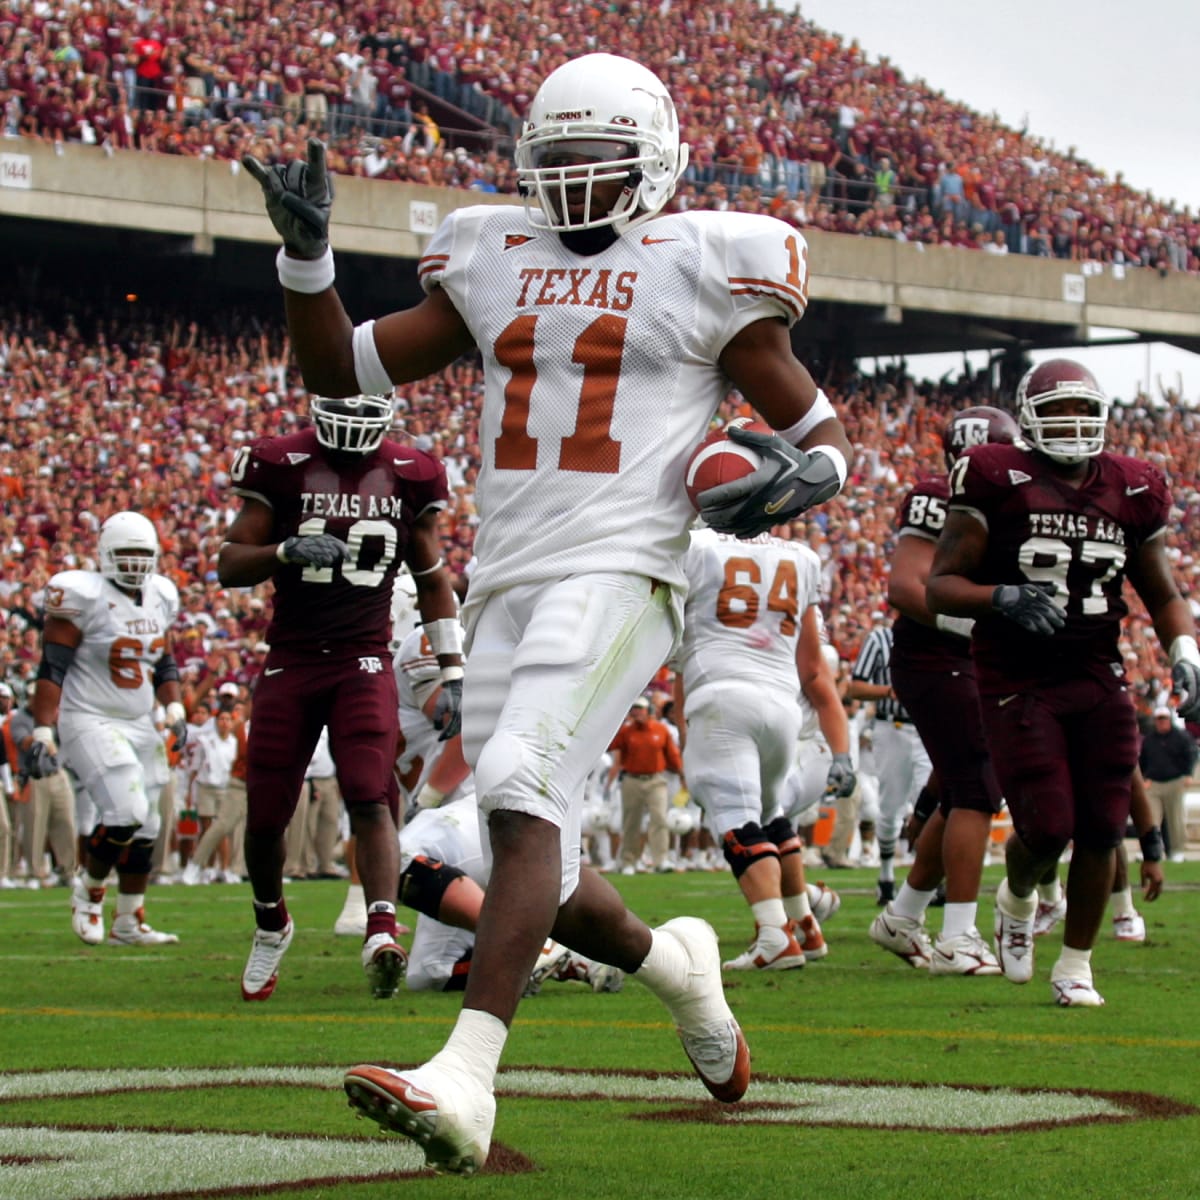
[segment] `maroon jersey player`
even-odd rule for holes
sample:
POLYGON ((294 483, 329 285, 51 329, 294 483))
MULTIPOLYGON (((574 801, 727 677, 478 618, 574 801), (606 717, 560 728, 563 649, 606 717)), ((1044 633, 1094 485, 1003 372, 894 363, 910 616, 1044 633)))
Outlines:
POLYGON ((1175 687, 1186 696, 1179 709, 1186 715, 1200 711, 1200 660, 1192 616, 1171 575, 1163 541, 1171 497, 1162 474, 1144 462, 1103 451, 1109 402, 1086 367, 1060 358, 1031 369, 1018 386, 1017 411, 1023 440, 1019 445, 983 445, 962 456, 951 472, 951 506, 926 588, 932 612, 974 618, 973 647, 988 743, 1015 828, 1006 851, 1007 875, 996 897, 996 949, 1004 974, 1017 983, 1032 978, 1036 883, 1071 840, 1073 844, 1063 951, 1051 974, 1054 997, 1063 1006, 1103 1004, 1093 984, 1090 957, 1111 886, 1115 852, 1129 817, 1131 779, 1138 753, 1137 729, 1118 647, 1119 624, 1126 611, 1121 588, 1127 578, 1141 598, 1170 657, 1175 687))
POLYGON ((349 814, 368 913, 363 963, 373 995, 382 999, 394 994, 404 971, 404 953, 396 943, 395 901, 399 869, 396 824, 397 791, 392 772, 398 735, 396 689, 389 651, 391 595, 396 572, 406 562, 416 582, 418 606, 442 666, 450 720, 456 720, 461 694, 461 640, 450 582, 441 564, 437 520, 449 497, 442 464, 420 451, 384 438, 393 417, 390 398, 363 396, 348 400, 312 399, 313 428, 242 447, 232 464, 232 485, 244 502, 220 552, 219 575, 225 585, 243 586, 274 579, 274 611, 267 633, 270 649, 254 694, 248 742, 246 860, 254 894, 257 932, 241 985, 246 1000, 269 998, 293 931, 281 890, 286 831, 322 727, 327 726, 340 789, 349 814))
MULTIPOLYGON (((993 816, 1001 807, 1001 794, 987 747, 970 644, 971 619, 933 615, 926 606, 925 587, 939 537, 946 522, 949 497, 948 475, 938 475, 919 482, 903 500, 889 582, 888 602, 900 612, 892 631, 891 678, 896 695, 912 718, 931 761, 938 783, 939 804, 917 840, 916 860, 899 892, 871 926, 872 939, 916 967, 928 967, 932 974, 998 975, 999 965, 976 929, 977 900, 984 854, 993 816), (924 930, 924 914, 944 874, 946 899, 941 936, 931 943, 924 930)), ((961 410, 951 418, 942 437, 948 471, 969 447, 989 443, 1011 443, 1019 432, 1013 417, 997 408, 982 406, 961 410)))

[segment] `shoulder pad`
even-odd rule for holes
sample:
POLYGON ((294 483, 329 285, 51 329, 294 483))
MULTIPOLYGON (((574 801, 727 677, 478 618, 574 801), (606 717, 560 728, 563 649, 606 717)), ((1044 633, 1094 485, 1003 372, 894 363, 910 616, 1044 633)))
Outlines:
POLYGON ((72 620, 80 616, 101 596, 105 582, 104 577, 98 572, 79 570, 71 570, 56 574, 47 582, 45 604, 46 616, 72 620))

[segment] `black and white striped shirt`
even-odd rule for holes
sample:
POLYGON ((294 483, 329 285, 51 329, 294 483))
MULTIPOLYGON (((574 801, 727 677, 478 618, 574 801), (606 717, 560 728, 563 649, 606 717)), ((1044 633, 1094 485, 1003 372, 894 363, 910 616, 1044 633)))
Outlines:
MULTIPOLYGON (((850 678, 873 685, 891 687, 891 675, 890 662, 892 646, 892 631, 890 627, 880 625, 873 629, 864 640, 852 670, 850 678)), ((888 721, 910 721, 909 715, 900 702, 889 698, 881 698, 873 701, 876 718, 888 721)))

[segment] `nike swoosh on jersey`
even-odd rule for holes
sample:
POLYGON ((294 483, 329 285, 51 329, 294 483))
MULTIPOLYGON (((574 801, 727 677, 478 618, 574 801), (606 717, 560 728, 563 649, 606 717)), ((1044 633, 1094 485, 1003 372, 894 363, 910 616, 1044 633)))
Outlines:
POLYGON ((1012 694, 998 699, 997 703, 998 707, 1002 707, 1016 699, 1018 694, 1012 694))
POLYGON ((285 668, 268 668, 264 670, 264 675, 268 676, 272 676, 282 672, 285 668))
POLYGON ((1133 496, 1139 494, 1148 490, 1149 485, 1140 485, 1142 486, 1134 487, 1126 486, 1125 491, 1126 496, 1133 496))
POLYGON ((406 459, 393 459, 393 466, 399 467, 412 464, 416 460, 406 459))
POLYGON ((664 238, 653 238, 648 235, 643 235, 642 244, 647 246, 669 242, 675 242, 680 239, 670 237, 664 238))

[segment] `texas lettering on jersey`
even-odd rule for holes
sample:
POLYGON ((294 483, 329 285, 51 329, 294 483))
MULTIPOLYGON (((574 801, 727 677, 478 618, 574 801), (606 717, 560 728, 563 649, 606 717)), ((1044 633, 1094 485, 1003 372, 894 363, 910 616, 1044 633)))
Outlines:
POLYGON ((484 357, 486 388, 478 427, 482 463, 476 491, 481 516, 468 611, 495 589, 584 571, 635 571, 670 585, 677 606, 685 586, 679 562, 694 515, 682 483, 688 454, 702 439, 729 386, 719 360, 731 338, 758 319, 798 321, 808 301, 807 245, 797 229, 762 214, 697 212, 660 216, 593 256, 576 255, 557 237, 513 238, 514 210, 505 205, 459 208, 439 226, 418 269, 424 290, 442 289, 452 301, 484 357))

